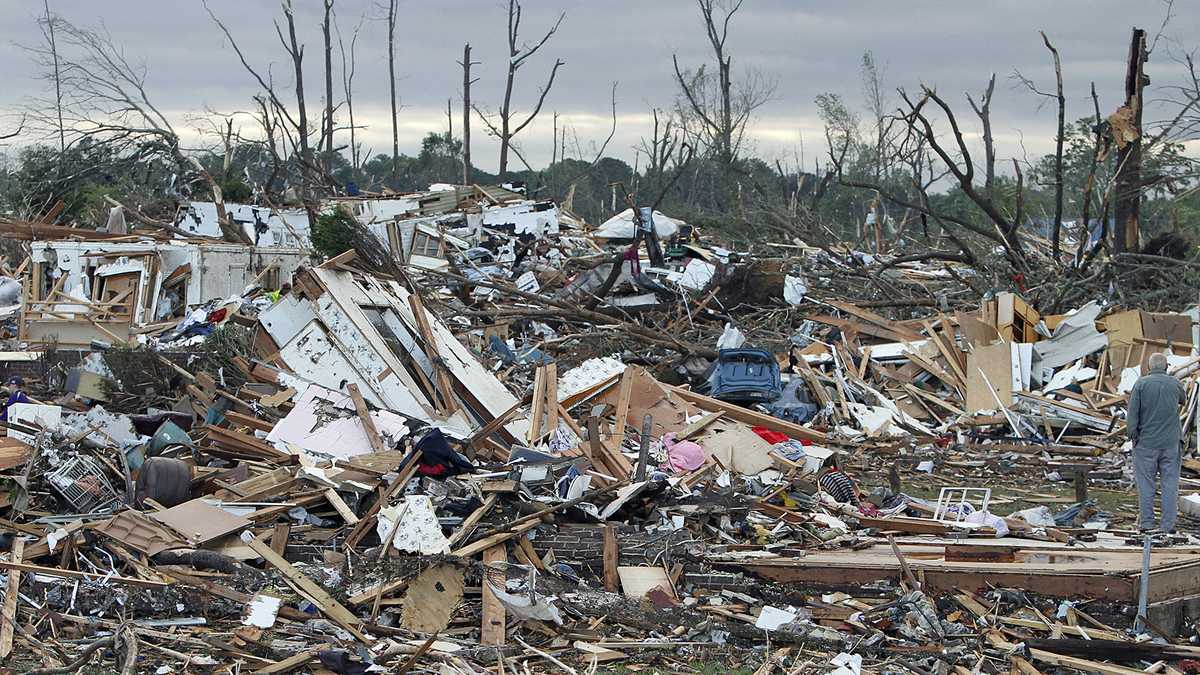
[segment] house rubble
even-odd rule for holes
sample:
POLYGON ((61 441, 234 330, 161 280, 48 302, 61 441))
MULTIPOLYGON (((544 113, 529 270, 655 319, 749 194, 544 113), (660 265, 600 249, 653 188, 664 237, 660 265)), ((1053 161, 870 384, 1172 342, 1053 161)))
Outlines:
MULTIPOLYGON (((0 656, 12 669, 97 667, 135 672, 595 672, 602 669, 679 671, 710 663, 757 672, 920 673, 1185 672, 1195 663, 1200 589, 1200 356, 1195 309, 1134 306, 1104 295, 1054 313, 1019 289, 972 293, 974 269, 791 241, 752 251, 705 238, 687 222, 639 207, 593 229, 563 206, 489 186, 436 186, 427 193, 337 199, 359 222, 354 249, 323 261, 308 260, 284 237, 262 247, 86 231, 73 239, 49 223, 0 224, 32 238, 16 347, 41 350, 37 357, 0 359, 14 383, 0 455, 7 492, 0 507, 8 585, 0 613, 0 656), (1131 384, 1159 351, 1187 391, 1180 528, 1150 537, 1138 533, 1125 424, 1131 384), (72 386, 53 375, 66 367, 76 375, 72 386)), ((277 231, 273 213, 235 211, 234 219, 264 236, 277 231)))

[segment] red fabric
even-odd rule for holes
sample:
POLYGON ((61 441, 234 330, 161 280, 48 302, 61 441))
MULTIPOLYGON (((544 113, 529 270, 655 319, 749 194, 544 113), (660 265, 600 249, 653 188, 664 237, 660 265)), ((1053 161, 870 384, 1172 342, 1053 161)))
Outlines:
POLYGON ((449 470, 447 466, 439 463, 429 464, 421 463, 418 467, 418 473, 422 475, 434 477, 441 477, 446 475, 449 470))
POLYGON ((763 439, 772 445, 786 441, 791 438, 785 434, 768 429, 764 427, 753 427, 752 430, 763 439))
POLYGON ((227 313, 227 309, 223 307, 217 310, 216 310, 209 314, 208 319, 209 323, 219 323, 223 321, 227 313))

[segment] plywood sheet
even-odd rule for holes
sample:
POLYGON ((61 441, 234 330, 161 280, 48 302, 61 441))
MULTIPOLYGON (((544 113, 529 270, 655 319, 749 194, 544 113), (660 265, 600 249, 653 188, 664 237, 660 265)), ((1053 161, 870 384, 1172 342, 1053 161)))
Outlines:
POLYGON ((452 565, 438 565, 425 570, 410 584, 405 595, 401 616, 401 627, 420 633, 432 634, 446 629, 455 608, 463 596, 464 574, 462 570, 452 565))
POLYGON ((197 546, 234 532, 251 527, 253 523, 247 519, 237 516, 198 498, 157 513, 152 514, 152 518, 176 531, 190 543, 197 546))
POLYGON ((638 599, 645 597, 652 589, 661 588, 674 598, 674 590, 669 577, 662 567, 621 566, 617 568, 622 590, 626 597, 638 599))
POLYGON ((1011 405, 1013 399, 1012 378, 1012 349, 1010 343, 1000 342, 994 344, 975 348, 967 357, 967 375, 966 412, 973 413, 980 411, 997 409, 996 397, 1006 406, 1011 405))

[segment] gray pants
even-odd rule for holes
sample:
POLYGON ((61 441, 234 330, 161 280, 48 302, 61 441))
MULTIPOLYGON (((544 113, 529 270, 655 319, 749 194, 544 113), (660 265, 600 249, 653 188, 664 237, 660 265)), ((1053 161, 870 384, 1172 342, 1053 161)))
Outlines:
POLYGON ((1169 450, 1137 447, 1133 451, 1133 465, 1139 500, 1139 527, 1143 529, 1152 529, 1156 528, 1154 509, 1157 483, 1161 480, 1162 504, 1161 530, 1166 531, 1172 530, 1176 527, 1178 491, 1180 472, 1180 451, 1178 447, 1169 450))

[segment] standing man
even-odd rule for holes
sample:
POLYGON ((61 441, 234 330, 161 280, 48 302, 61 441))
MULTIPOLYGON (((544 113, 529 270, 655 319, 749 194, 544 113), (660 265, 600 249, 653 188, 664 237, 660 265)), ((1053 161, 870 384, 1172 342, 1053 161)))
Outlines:
POLYGON ((1139 528, 1143 533, 1156 530, 1154 510, 1156 483, 1161 479, 1161 531, 1174 532, 1176 522, 1178 490, 1181 460, 1181 431, 1179 412, 1186 398, 1184 388, 1178 379, 1166 373, 1167 359, 1163 353, 1153 353, 1148 360, 1149 373, 1135 383, 1129 401, 1127 420, 1127 433, 1133 444, 1132 459, 1139 501, 1139 528))

